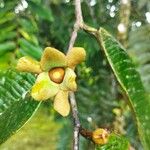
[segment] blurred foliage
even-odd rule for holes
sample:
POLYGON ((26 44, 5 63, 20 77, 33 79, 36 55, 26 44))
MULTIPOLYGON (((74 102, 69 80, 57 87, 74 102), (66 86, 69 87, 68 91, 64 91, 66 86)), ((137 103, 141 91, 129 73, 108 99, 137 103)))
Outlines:
POLYGON ((150 58, 150 25, 148 24, 149 25, 144 25, 141 27, 137 29, 130 32, 129 41, 129 53, 134 60, 140 73, 144 84, 147 91, 148 93, 150 90, 150 58))
POLYGON ((123 137, 113 134, 111 134, 109 138, 109 140, 107 144, 106 145, 98 146, 97 145, 96 150, 128 150, 129 149, 129 145, 128 141, 125 137, 121 136, 123 137))
POLYGON ((54 122, 52 114, 50 117, 49 114, 49 109, 43 105, 42 105, 38 111, 36 113, 19 131, 19 132, 12 136, 12 138, 8 139, 5 143, 1 145, 0 150, 32 150, 36 148, 38 150, 50 150, 48 149, 55 150, 56 148, 57 142, 59 142, 58 135, 59 137, 58 133, 62 125, 59 123, 54 122))
MULTIPOLYGON (((39 60, 43 49, 47 46, 52 46, 57 48, 66 52, 75 19, 74 10, 74 5, 73 0, 15 0, 0 0, 0 70, 5 70, 9 68, 14 68, 18 58, 22 56, 27 55, 39 60)), ((125 120, 125 127, 124 127, 133 147, 137 150, 142 150, 141 146, 138 140, 137 132, 129 109, 125 104, 125 99, 120 88, 119 89, 107 62, 99 48, 95 40, 85 33, 81 31, 75 44, 75 46, 81 46, 85 48, 87 52, 87 57, 86 62, 81 64, 76 71, 79 76, 77 80, 79 84, 78 92, 76 93, 79 110, 79 115, 83 126, 93 130, 98 126, 107 128, 111 131, 114 127, 113 125, 116 120, 116 115, 113 111, 115 107, 121 110, 125 120)), ((129 44, 128 52, 135 61, 140 72, 141 72, 142 78, 145 84, 145 88, 149 91, 149 69, 149 51, 150 53, 149 44, 149 25, 145 17, 146 12, 150 11, 150 4, 149 0, 132 0, 131 14, 130 19, 129 44), (141 27, 138 28, 137 22, 141 22, 141 27), (145 67, 144 71, 141 70, 145 67)), ((117 26, 119 22, 119 8, 120 4, 119 0, 83 0, 82 3, 83 16, 86 23, 97 28, 101 26, 105 28, 115 36, 117 33, 117 26)), ((53 112, 53 110, 50 110, 50 116, 54 116, 55 122, 63 126, 59 133, 59 141, 57 144, 56 149, 65 150, 70 149, 72 141, 72 123, 70 118, 63 118, 53 112)), ((90 150, 94 148, 93 144, 81 138, 81 150, 84 149, 90 150)), ((47 126, 49 126, 48 122, 47 126)))

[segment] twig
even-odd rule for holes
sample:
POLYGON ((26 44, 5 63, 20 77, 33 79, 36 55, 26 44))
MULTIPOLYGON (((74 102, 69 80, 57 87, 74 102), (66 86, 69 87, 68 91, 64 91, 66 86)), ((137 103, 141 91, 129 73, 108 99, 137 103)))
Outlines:
POLYGON ((72 114, 74 123, 74 128, 73 143, 73 150, 79 150, 79 137, 80 125, 80 121, 79 120, 77 106, 75 96, 73 92, 70 92, 70 102, 72 110, 72 114))
MULTIPOLYGON (((86 130, 80 127, 80 123, 78 115, 78 111, 76 101, 75 96, 73 92, 70 92, 69 97, 70 95, 70 104, 72 109, 72 113, 74 125, 74 133, 73 146, 73 150, 79 150, 79 135, 81 131, 81 135, 88 139, 91 139, 91 132, 89 132, 86 130)), ((73 46, 76 40, 78 32, 80 29, 84 29, 84 30, 92 32, 94 35, 97 30, 88 26, 83 23, 83 20, 81 6, 81 1, 79 0, 75 0, 75 10, 76 20, 74 24, 74 28, 71 36, 69 44, 68 51, 69 53, 69 51, 73 46)))
POLYGON ((73 30, 69 44, 68 52, 71 48, 72 48, 74 44, 77 37, 77 34, 79 30, 83 23, 83 19, 82 15, 81 4, 80 0, 75 0, 75 12, 76 20, 74 24, 74 30, 73 30))
MULTIPOLYGON (((79 150, 79 136, 80 122, 79 120, 77 106, 75 96, 73 92, 70 92, 70 104, 72 109, 72 113, 74 124, 74 134, 73 138, 74 136, 73 143, 73 150, 79 150)), ((77 34, 83 22, 83 20, 81 8, 81 4, 80 0, 75 0, 75 10, 76 20, 74 25, 74 29, 71 36, 69 44, 68 51, 72 48, 74 44, 77 37, 77 34)))
POLYGON ((85 129, 80 126, 80 134, 85 138, 93 142, 92 136, 93 132, 91 131, 89 131, 85 129))

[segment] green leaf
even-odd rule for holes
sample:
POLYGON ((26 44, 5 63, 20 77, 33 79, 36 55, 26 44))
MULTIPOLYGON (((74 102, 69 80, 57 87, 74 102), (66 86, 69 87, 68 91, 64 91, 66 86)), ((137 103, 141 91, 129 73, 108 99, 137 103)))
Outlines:
POLYGON ((5 24, 4 23, 1 27, 0 25, 1 31, 0 29, 0 34, 4 34, 5 32, 5 34, 16 29, 17 25, 16 24, 12 24, 12 22, 9 23, 5 24))
POLYGON ((11 40, 17 37, 17 33, 13 31, 6 33, 1 32, 3 33, 0 33, 0 42, 4 41, 5 40, 11 40))
POLYGON ((0 19, 0 24, 3 24, 9 21, 11 21, 15 18, 15 14, 11 12, 10 13, 6 13, 5 17, 4 15, 3 18, 0 19))
POLYGON ((14 53, 11 53, 9 52, 5 54, 1 57, 0 58, 0 68, 1 72, 3 70, 7 71, 5 70, 8 69, 12 67, 14 65, 16 65, 16 61, 14 53))
POLYGON ((30 96, 28 92, 35 80, 35 77, 32 75, 28 73, 20 73, 10 70, 9 71, 3 72, 1 70, 0 75, 0 144, 4 142, 19 129, 23 126, 32 115, 35 111, 39 105, 39 102, 33 100, 30 96))
POLYGON ((37 59, 38 60, 40 60, 42 53, 42 49, 39 47, 32 44, 26 40, 22 38, 23 39, 19 39, 18 41, 22 50, 26 53, 24 54, 28 54, 27 55, 37 59))
POLYGON ((13 42, 4 42, 6 43, 0 44, 0 56, 4 55, 6 53, 15 49, 16 48, 16 44, 13 42))
POLYGON ((30 33, 30 34, 24 30, 22 29, 18 29, 18 31, 23 37, 23 38, 31 43, 36 45, 37 47, 38 45, 38 41, 37 37, 33 34, 30 33))
POLYGON ((134 65, 133 65, 132 61, 127 54, 123 47, 119 44, 115 38, 110 35, 107 31, 101 28, 97 37, 102 47, 110 65, 117 79, 128 97, 128 101, 133 112, 135 117, 138 128, 139 133, 143 146, 145 150, 149 150, 150 146, 150 102, 144 88, 139 74, 136 70, 134 65))
POLYGON ((97 145, 96 150, 128 150, 129 148, 129 143, 127 139, 125 137, 114 134, 111 134, 110 136, 107 144, 100 146, 101 145, 97 145))
POLYGON ((17 20, 19 24, 23 29, 29 33, 36 33, 38 31, 38 27, 37 24, 34 19, 30 19, 20 18, 17 20))
POLYGON ((51 11, 50 8, 46 7, 43 7, 43 6, 33 2, 34 1, 28 1, 29 7, 31 8, 31 12, 32 11, 36 14, 41 18, 51 22, 55 20, 54 19, 51 11))

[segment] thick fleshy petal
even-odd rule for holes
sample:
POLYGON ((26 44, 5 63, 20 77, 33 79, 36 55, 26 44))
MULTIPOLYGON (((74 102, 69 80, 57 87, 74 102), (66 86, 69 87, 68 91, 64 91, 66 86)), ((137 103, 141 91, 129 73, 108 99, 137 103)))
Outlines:
POLYGON ((45 49, 42 56, 40 63, 42 70, 47 71, 48 71, 53 68, 58 67, 65 67, 67 65, 66 58, 66 57, 63 53, 56 49, 51 47, 49 47, 45 48, 45 49))
POLYGON ((36 100, 39 101, 46 100, 55 96, 59 90, 59 84, 57 84, 53 82, 49 79, 48 72, 44 72, 40 74, 39 74, 35 83, 32 88, 31 92, 31 96, 36 100))
POLYGON ((75 91, 77 90, 77 85, 75 79, 76 79, 76 75, 73 69, 67 68, 66 67, 64 79, 62 83, 61 82, 60 87, 62 90, 75 91))
POLYGON ((70 111, 70 105, 68 99, 68 91, 66 91, 60 90, 57 94, 54 100, 54 109, 63 116, 64 116, 64 117, 68 115, 70 111))
POLYGON ((37 73, 38 74, 42 72, 42 70, 41 70, 39 62, 31 58, 31 57, 26 56, 21 58, 18 60, 18 61, 16 69, 20 71, 29 72, 33 73, 37 73))
POLYGON ((80 63, 85 60, 86 54, 85 50, 83 49, 85 48, 79 47, 74 47, 68 52, 66 58, 67 56, 67 66, 74 69, 76 65, 80 63))

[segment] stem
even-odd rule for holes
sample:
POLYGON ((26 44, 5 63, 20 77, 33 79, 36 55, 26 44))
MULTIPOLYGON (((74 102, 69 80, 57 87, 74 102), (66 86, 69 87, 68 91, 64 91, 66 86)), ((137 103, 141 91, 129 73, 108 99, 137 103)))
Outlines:
POLYGON ((75 96, 73 92, 70 92, 70 102, 72 110, 72 113, 74 125, 74 131, 73 135, 74 133, 73 138, 73 150, 79 150, 79 137, 80 123, 78 115, 78 111, 76 101, 75 96))
POLYGON ((83 20, 81 6, 81 1, 79 0, 75 0, 75 12, 76 20, 74 24, 74 28, 71 36, 69 44, 68 51, 72 48, 76 40, 77 36, 77 34, 79 30, 83 23, 83 20))
POLYGON ((92 138, 92 136, 93 132, 91 131, 89 131, 81 127, 80 128, 80 134, 87 139, 91 141, 93 141, 92 138))
MULTIPOLYGON (((78 112, 75 96, 76 95, 72 92, 71 91, 69 95, 70 99, 70 104, 72 109, 72 113, 74 125, 73 148, 73 150, 79 150, 79 134, 80 134, 86 138, 91 140, 92 139, 91 136, 92 138, 92 133, 80 127, 80 121, 78 116, 78 112)), ((69 44, 68 51, 69 53, 69 50, 73 47, 77 37, 78 31, 81 29, 83 29, 88 32, 88 31, 94 34, 95 35, 97 30, 84 24, 83 21, 81 6, 81 1, 79 0, 75 0, 75 10, 76 20, 74 24, 74 28, 72 33, 71 36, 69 44)))
MULTIPOLYGON (((72 113, 74 125, 74 134, 73 138, 74 136, 73 143, 73 150, 79 150, 79 135, 80 123, 78 115, 78 111, 76 101, 75 96, 73 92, 70 92, 70 104, 72 109, 72 113)), ((74 24, 74 28, 71 36, 69 44, 68 51, 69 52, 70 48, 71 50, 76 40, 77 36, 77 34, 83 22, 82 12, 81 7, 81 1, 79 0, 75 0, 75 10, 76 20, 74 24)))
POLYGON ((75 0, 75 9, 76 17, 76 21, 79 25, 82 24, 83 20, 82 13, 81 5, 81 1, 79 0, 75 0))

